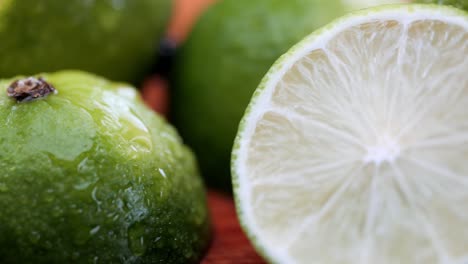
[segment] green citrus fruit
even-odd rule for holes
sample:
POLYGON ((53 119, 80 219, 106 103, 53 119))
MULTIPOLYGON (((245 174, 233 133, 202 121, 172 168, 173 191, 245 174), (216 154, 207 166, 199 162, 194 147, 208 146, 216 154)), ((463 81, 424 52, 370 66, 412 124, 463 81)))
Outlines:
POLYGON ((226 189, 230 189, 229 158, 238 124, 251 95, 263 76, 276 58, 308 33, 344 12, 344 8, 339 0, 322 1, 318 0, 224 0, 214 5, 202 17, 180 51, 177 61, 174 78, 175 83, 172 110, 174 121, 184 139, 194 150, 200 162, 201 169, 209 184, 226 189))
POLYGON ((256 91, 241 122, 233 150, 232 170, 238 214, 244 228, 258 251, 274 263, 377 263, 381 264, 446 263, 468 263, 468 114, 466 107, 468 100, 468 14, 456 8, 433 5, 413 5, 407 4, 367 9, 345 16, 314 32, 282 56, 271 68, 256 91))
POLYGON ((197 261, 209 238, 208 218, 204 191, 194 158, 189 149, 183 145, 175 130, 145 106, 138 97, 135 89, 124 84, 110 82, 90 74, 78 72, 60 72, 51 74, 42 74, 40 78, 17 78, 0 81, 0 126, 0 239, 0 263, 184 263, 197 261))
POLYGON ((431 3, 447 5, 451 5, 458 8, 468 11, 468 0, 417 0, 417 2, 424 3, 431 3))
POLYGON ((163 33, 170 14, 171 0, 59 0, 34 1, 24 0, 1 0, 0 5, 0 60, 0 77, 9 78, 19 74, 34 74, 38 72, 53 71, 64 69, 78 69, 93 72, 115 80, 132 81, 138 81, 153 61, 157 52, 158 42, 163 33))

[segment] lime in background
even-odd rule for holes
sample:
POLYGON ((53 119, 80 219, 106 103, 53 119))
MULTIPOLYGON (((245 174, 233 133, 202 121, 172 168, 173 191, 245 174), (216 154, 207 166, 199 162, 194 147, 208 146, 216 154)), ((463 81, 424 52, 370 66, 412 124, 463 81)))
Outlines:
POLYGON ((173 79, 175 83, 172 101, 173 119, 183 138, 194 150, 200 162, 202 173, 210 185, 227 190, 230 189, 229 163, 231 150, 238 123, 253 92, 268 69, 276 59, 304 36, 345 12, 340 1, 302 0, 224 0, 211 7, 201 18, 178 55, 175 72, 173 79))
POLYGON ((426 3, 433 3, 437 4, 450 5, 463 10, 468 11, 468 0, 419 0, 415 2, 426 3))
POLYGON ((2 0, 0 4, 0 77, 7 78, 20 74, 30 74, 67 69, 78 69, 93 72, 114 80, 136 82, 141 79, 156 56, 159 41, 164 31, 171 12, 171 0, 47 0, 41 1, 19 0, 2 0))

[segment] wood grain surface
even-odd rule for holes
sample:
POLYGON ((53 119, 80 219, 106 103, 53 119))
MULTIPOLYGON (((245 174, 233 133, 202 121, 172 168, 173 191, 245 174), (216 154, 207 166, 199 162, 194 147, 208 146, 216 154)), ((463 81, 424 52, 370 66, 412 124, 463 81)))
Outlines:
POLYGON ((261 264, 265 263, 254 250, 246 236, 241 229, 236 215, 234 203, 230 196, 215 192, 209 192, 208 197, 208 201, 211 214, 211 219, 213 223, 214 233, 213 240, 211 246, 201 264, 261 264))

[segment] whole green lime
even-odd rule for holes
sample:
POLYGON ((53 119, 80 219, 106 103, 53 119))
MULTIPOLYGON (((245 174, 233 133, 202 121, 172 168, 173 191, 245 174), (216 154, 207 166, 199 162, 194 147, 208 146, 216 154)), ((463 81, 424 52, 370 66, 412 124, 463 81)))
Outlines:
POLYGON ((124 84, 113 83, 92 75, 80 72, 59 72, 32 77, 0 81, 0 123, 0 263, 188 263, 197 261, 209 238, 210 231, 203 185, 197 171, 196 161, 188 148, 183 145, 175 130, 145 106, 137 96, 136 90, 124 84))
POLYGON ((426 3, 432 3, 446 5, 450 5, 463 10, 468 11, 468 0, 418 0, 415 2, 426 3))
POLYGON ((174 121, 184 139, 194 150, 200 162, 201 169, 209 184, 228 190, 230 183, 229 163, 232 146, 239 122, 253 92, 273 62, 304 36, 344 12, 341 1, 335 0, 324 1, 320 0, 225 0, 216 4, 205 13, 199 21, 178 55, 174 77, 175 84, 172 113, 174 121))
POLYGON ((20 74, 34 74, 38 72, 53 71, 64 69, 78 69, 93 72, 115 80, 130 81, 135 82, 139 80, 153 61, 156 55, 159 40, 164 32, 167 21, 170 15, 171 0, 45 0, 41 1, 19 0, 1 0, 0 5, 0 77, 7 78, 20 74))

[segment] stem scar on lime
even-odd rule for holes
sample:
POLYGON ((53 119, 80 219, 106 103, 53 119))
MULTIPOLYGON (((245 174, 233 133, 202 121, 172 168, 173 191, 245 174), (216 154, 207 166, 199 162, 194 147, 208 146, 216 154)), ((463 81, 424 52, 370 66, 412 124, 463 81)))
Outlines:
POLYGON ((27 78, 15 80, 7 89, 7 95, 16 99, 17 102, 26 102, 34 100, 45 97, 51 93, 56 93, 56 89, 49 83, 45 81, 42 77, 37 78, 33 77, 27 77, 27 78))

